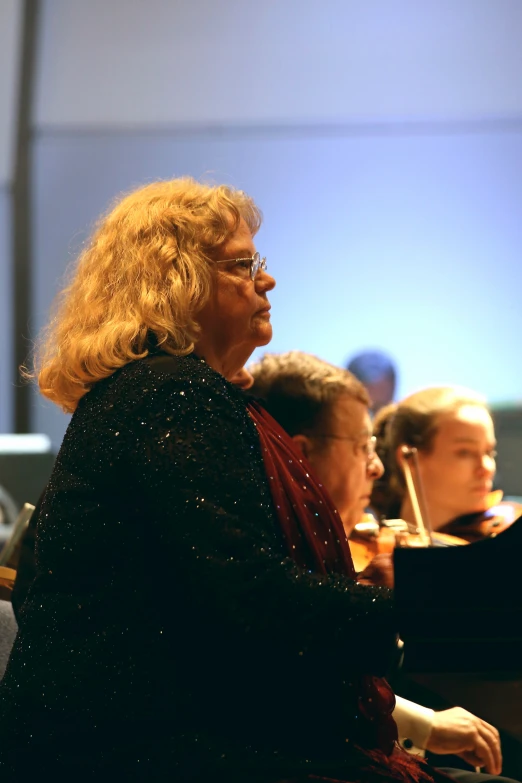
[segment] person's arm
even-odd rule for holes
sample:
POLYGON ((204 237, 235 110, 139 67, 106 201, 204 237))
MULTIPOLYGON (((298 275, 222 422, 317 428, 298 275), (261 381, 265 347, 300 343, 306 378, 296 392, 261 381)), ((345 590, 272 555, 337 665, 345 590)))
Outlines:
POLYGON ((247 637, 251 643, 274 644, 292 651, 297 660, 317 651, 346 666, 377 674, 385 670, 393 642, 392 596, 388 589, 358 585, 344 575, 319 575, 298 567, 286 552, 268 488, 257 433, 239 396, 236 401, 222 378, 202 377, 180 378, 149 370, 146 400, 136 413, 141 425, 134 430, 129 482, 144 494, 164 557, 166 553, 200 620, 211 625, 218 623, 223 632, 247 637))
POLYGON ((396 705, 393 714, 394 719, 397 725, 399 742, 404 749, 411 753, 418 755, 423 755, 428 739, 432 730, 434 714, 434 710, 427 708, 396 695, 396 705))

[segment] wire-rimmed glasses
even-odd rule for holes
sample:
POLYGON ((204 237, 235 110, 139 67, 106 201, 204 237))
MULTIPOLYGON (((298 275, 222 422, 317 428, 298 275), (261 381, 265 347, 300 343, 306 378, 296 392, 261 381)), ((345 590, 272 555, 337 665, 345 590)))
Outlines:
POLYGON ((365 457, 368 463, 372 461, 377 456, 376 447, 376 436, 369 436, 366 441, 362 444, 362 438, 353 436, 344 436, 332 434, 315 434, 311 437, 340 440, 346 440, 351 441, 357 444, 357 447, 365 457))
POLYGON ((249 274, 252 281, 254 281, 260 271, 266 271, 267 267, 267 263, 266 258, 260 256, 259 252, 255 252, 251 258, 222 259, 215 262, 218 264, 227 263, 236 266, 243 267, 249 274))

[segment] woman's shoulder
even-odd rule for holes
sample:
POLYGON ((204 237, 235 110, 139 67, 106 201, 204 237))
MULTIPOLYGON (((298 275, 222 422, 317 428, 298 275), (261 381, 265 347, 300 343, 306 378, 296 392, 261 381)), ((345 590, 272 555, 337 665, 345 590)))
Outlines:
POLYGON ((147 395, 159 391, 162 387, 181 388, 189 388, 195 391, 203 391, 210 386, 226 389, 230 385, 220 374, 216 372, 203 360, 192 354, 182 356, 163 353, 154 353, 125 365, 103 381, 96 384, 86 398, 101 396, 125 394, 130 395, 132 399, 139 399, 143 394, 147 395))
MULTIPOLYGON (((120 449, 135 449, 137 444, 149 443, 157 435, 158 441, 177 432, 176 444, 182 432, 192 440, 204 437, 207 443, 222 441, 226 433, 239 450, 239 440, 250 448, 256 443, 257 431, 248 413, 247 401, 240 391, 196 356, 171 356, 162 354, 149 356, 128 364, 103 381, 98 382, 92 390, 82 398, 69 426, 63 444, 77 443, 79 434, 89 432, 102 444, 111 437, 103 438, 103 433, 113 433, 117 437, 120 449)), ((82 434, 80 438, 82 442, 86 437, 82 434)))
POLYGON ((128 378, 137 377, 146 374, 159 379, 176 379, 200 381, 207 378, 212 379, 219 374, 211 370, 204 360, 200 359, 193 353, 186 355, 173 355, 162 352, 150 354, 144 358, 128 364, 122 370, 122 374, 128 378))
POLYGON ((128 379, 139 378, 146 376, 156 379, 158 383, 165 382, 174 382, 178 380, 183 383, 202 385, 207 384, 216 385, 227 389, 230 385, 223 376, 214 370, 202 359, 198 357, 193 353, 186 355, 173 355, 165 353, 155 353, 127 365, 121 373, 128 379))
POLYGON ((155 353, 126 365, 108 378, 98 383, 81 401, 79 410, 112 409, 117 416, 116 410, 127 418, 145 407, 151 416, 156 406, 162 408, 170 398, 170 404, 177 408, 182 401, 185 410, 201 406, 204 402, 214 408, 231 408, 237 413, 239 408, 246 412, 246 400, 243 393, 201 359, 194 354, 183 356, 155 353))
POLYGON ((174 393, 190 397, 196 400, 202 398, 209 401, 211 393, 215 403, 219 400, 225 403, 231 403, 245 408, 248 401, 242 391, 231 383, 221 374, 208 365, 205 360, 200 358, 194 354, 179 356, 163 353, 150 355, 145 358, 134 363, 134 367, 129 367, 128 374, 128 380, 138 387, 151 389, 149 381, 153 384, 152 390, 162 389, 165 393, 170 389, 174 393))

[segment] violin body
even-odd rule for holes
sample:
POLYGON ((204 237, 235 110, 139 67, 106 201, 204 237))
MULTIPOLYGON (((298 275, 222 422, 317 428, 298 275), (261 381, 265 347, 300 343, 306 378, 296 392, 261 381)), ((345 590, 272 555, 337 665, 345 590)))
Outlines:
POLYGON ((485 511, 460 517, 450 522, 441 529, 440 533, 456 535, 464 539, 466 543, 470 543, 487 538, 493 537, 510 527, 512 523, 522 515, 522 503, 514 501, 502 501, 502 491, 490 492, 488 507, 485 511))
MULTIPOLYGON (((391 520, 380 526, 371 515, 365 515, 362 522, 356 526, 349 539, 349 545, 356 572, 362 572, 377 555, 383 553, 390 553, 397 547, 416 548, 428 546, 425 538, 417 533, 414 528, 403 520, 391 520)), ((463 538, 451 534, 438 532, 432 535, 432 542, 434 546, 457 546, 470 543, 463 538)))
POLYGON ((389 527, 380 527, 376 520, 370 515, 364 515, 363 520, 357 524, 349 539, 349 545, 356 573, 363 571, 376 555, 383 553, 391 553, 396 545, 396 538, 395 531, 389 527))
MULTIPOLYGON (((432 534, 432 546, 460 546, 497 535, 505 530, 517 519, 522 516, 522 504, 514 501, 502 501, 502 491, 491 492, 488 501, 488 507, 485 511, 456 518, 439 530, 432 534)), ((349 544, 356 572, 363 571, 375 556, 381 553, 391 553, 396 546, 411 548, 427 546, 426 540, 410 525, 403 520, 386 520, 380 526, 371 514, 365 514, 361 522, 356 526, 349 539, 349 544)))
MULTIPOLYGON (((522 503, 502 500, 502 492, 498 490, 490 493, 488 500, 488 506, 485 511, 459 517, 432 534, 432 546, 460 546, 486 538, 494 537, 505 530, 522 515, 522 503)), ((357 524, 349 539, 349 544, 356 572, 363 571, 376 555, 383 553, 391 553, 395 547, 415 548, 427 546, 426 539, 416 531, 415 527, 402 520, 386 520, 380 525, 371 514, 365 514, 361 522, 357 524)))

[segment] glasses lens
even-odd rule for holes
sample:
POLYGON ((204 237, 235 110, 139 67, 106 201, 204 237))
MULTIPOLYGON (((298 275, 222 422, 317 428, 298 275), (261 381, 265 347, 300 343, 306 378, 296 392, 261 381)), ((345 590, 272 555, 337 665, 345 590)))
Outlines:
POLYGON ((252 256, 251 267, 251 280, 255 280, 259 270, 261 264, 261 260, 259 252, 257 252, 252 256))

